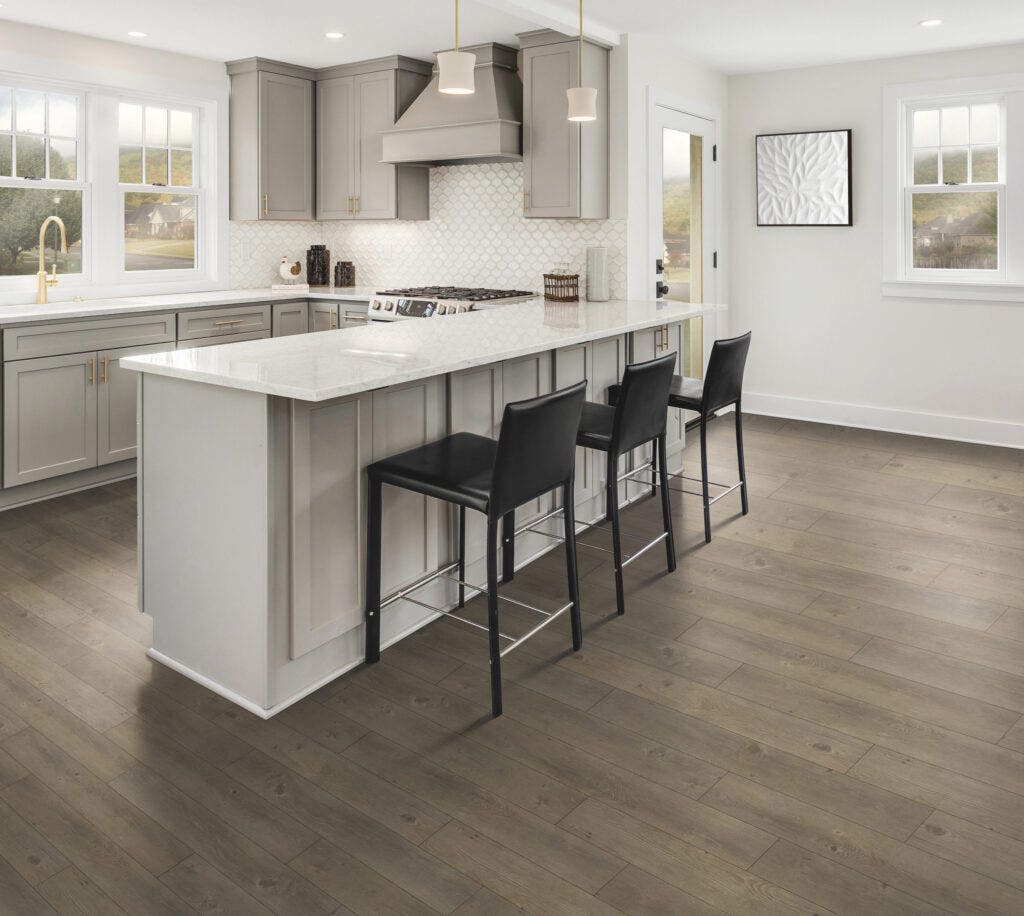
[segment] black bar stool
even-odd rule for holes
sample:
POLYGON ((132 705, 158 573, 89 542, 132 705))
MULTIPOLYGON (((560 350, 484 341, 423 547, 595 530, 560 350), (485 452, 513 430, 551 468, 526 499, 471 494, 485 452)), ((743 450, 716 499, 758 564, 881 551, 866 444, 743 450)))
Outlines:
MULTIPOLYGON (((742 514, 746 515, 749 509, 745 470, 742 433, 741 400, 743 376, 751 339, 751 332, 734 338, 714 341, 704 380, 673 376, 668 401, 669 406, 698 412, 700 417, 701 478, 696 478, 669 472, 670 477, 702 483, 701 493, 674 487, 679 492, 701 496, 704 516, 705 540, 708 544, 711 539, 710 508, 718 500, 739 488, 741 493, 742 514), (709 481, 707 466, 707 422, 717 411, 735 404, 735 425, 739 481, 731 485, 709 481), (723 490, 715 496, 709 498, 709 485, 723 490)), ((617 394, 617 386, 609 391, 610 402, 617 394)))
POLYGON ((675 571, 676 563, 666 471, 666 440, 668 395, 676 362, 676 353, 626 367, 621 385, 615 386, 617 397, 614 406, 588 402, 584 404, 577 440, 577 445, 604 452, 607 460, 607 480, 606 484, 607 516, 611 523, 617 608, 619 615, 625 612, 623 571, 626 566, 660 541, 665 540, 668 571, 675 571), (660 469, 662 487, 663 533, 623 560, 619 517, 618 484, 622 480, 649 469, 655 474, 660 469), (618 472, 618 458, 632 449, 649 442, 653 443, 654 453, 650 463, 620 476, 618 472))
POLYGON ((367 522, 366 597, 366 661, 373 664, 380 658, 380 614, 382 608, 402 598, 488 631, 493 716, 502 713, 500 659, 569 609, 574 651, 582 646, 573 504, 576 434, 584 404, 586 381, 550 394, 506 405, 498 440, 467 433, 456 433, 441 440, 376 462, 367 467, 369 486, 367 522), (562 490, 569 603, 551 613, 532 607, 546 618, 519 639, 500 633, 498 611, 498 524, 507 531, 511 527, 515 509, 558 487, 562 490), (459 560, 380 602, 382 487, 384 483, 455 503, 460 509, 459 560), (458 568, 460 608, 466 587, 488 594, 488 627, 409 597, 409 593, 458 568), (487 518, 487 588, 482 590, 465 582, 465 508, 483 512, 487 518), (502 639, 511 643, 500 649, 502 639))

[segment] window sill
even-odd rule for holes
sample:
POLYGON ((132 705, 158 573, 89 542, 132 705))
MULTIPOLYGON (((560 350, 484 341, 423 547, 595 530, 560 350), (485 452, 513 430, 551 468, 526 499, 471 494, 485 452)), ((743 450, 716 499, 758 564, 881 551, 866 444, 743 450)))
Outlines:
POLYGON ((994 302, 1024 302, 1024 284, 1000 282, 980 283, 940 281, 904 280, 886 280, 881 283, 883 297, 940 299, 953 300, 974 300, 994 302))

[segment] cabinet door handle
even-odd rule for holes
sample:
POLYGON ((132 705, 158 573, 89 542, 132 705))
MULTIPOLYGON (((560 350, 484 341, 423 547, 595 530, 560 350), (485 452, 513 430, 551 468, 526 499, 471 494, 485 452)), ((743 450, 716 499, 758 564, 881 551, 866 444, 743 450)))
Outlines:
POLYGON ((269 194, 264 194, 262 199, 263 207, 262 209, 264 217, 265 216, 269 215, 269 194))
POLYGON ((338 318, 336 314, 332 312, 331 317, 331 329, 338 329, 338 318))
POLYGON ((360 211, 360 197, 355 195, 354 200, 354 211, 357 215, 360 211))
POLYGON ((89 358, 88 364, 89 368, 88 383, 90 386, 95 384, 95 379, 96 361, 95 357, 89 358))
POLYGON ((529 191, 523 191, 523 211, 524 213, 528 212, 529 208, 529 191))
POLYGON ((102 356, 100 361, 101 367, 101 383, 108 383, 108 356, 102 356))

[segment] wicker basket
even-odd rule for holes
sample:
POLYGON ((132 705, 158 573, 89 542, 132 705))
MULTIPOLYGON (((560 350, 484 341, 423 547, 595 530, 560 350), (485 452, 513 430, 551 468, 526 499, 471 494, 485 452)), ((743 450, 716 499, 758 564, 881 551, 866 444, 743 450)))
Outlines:
POLYGON ((544 298, 549 301, 560 302, 579 302, 579 274, 544 274, 544 298))

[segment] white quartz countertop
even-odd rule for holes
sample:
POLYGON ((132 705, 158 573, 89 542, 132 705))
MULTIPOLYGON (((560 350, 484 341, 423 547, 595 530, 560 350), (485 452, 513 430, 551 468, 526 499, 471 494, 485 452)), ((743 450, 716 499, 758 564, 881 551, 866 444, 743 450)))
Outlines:
POLYGON ((55 320, 85 319, 148 312, 152 313, 253 303, 272 303, 306 299, 367 302, 376 295, 377 287, 324 287, 305 290, 273 290, 263 287, 139 297, 110 298, 48 303, 44 305, 31 304, 0 306, 0 327, 40 323, 55 320))
POLYGON ((120 366, 136 371, 306 401, 321 401, 437 375, 688 319, 721 310, 722 306, 653 301, 558 304, 537 300, 458 315, 399 321, 307 334, 121 358, 120 366))

